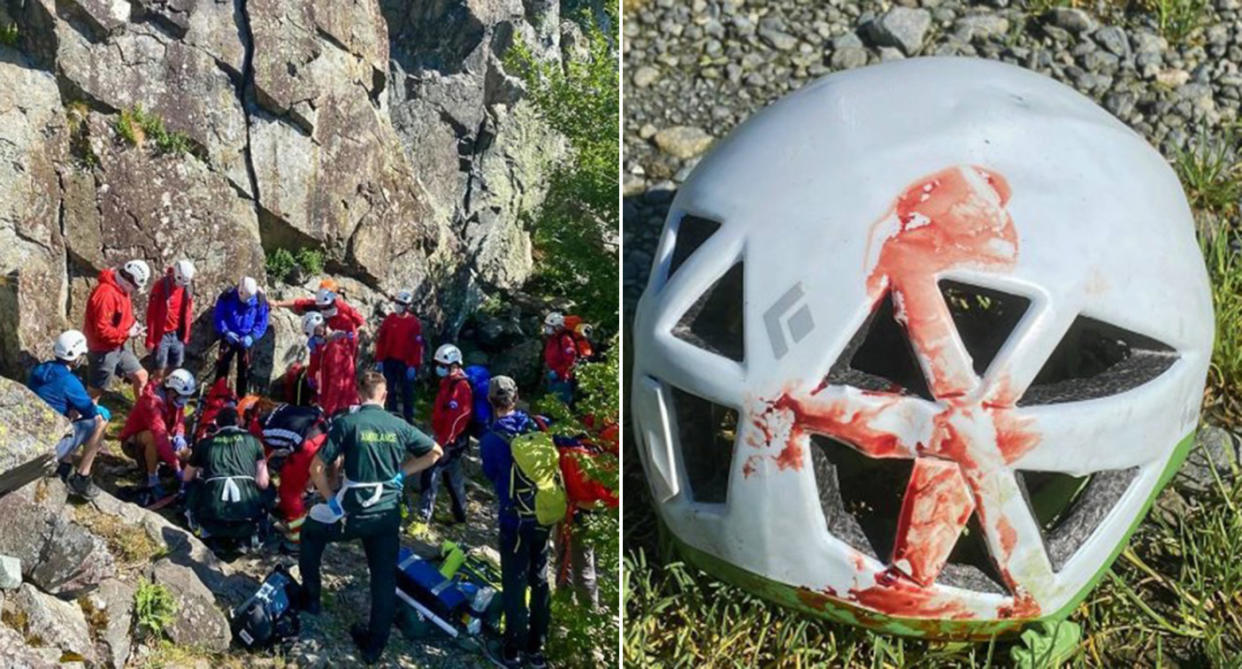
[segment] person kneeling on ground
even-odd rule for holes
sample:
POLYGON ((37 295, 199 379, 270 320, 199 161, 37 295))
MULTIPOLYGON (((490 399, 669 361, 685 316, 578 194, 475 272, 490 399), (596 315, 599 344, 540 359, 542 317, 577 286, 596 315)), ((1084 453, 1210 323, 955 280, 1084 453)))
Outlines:
POLYGON ((181 478, 181 460, 189 455, 185 432, 184 407, 195 391, 196 381, 186 369, 178 369, 170 373, 162 386, 148 384, 127 418, 119 438, 124 453, 138 461, 140 467, 146 474, 145 502, 149 503, 162 499, 165 495, 158 476, 158 467, 161 459, 181 478))
POLYGON ((55 410, 73 421, 72 432, 58 443, 55 452, 60 464, 58 470, 72 495, 91 500, 97 496, 98 489, 91 480, 90 474, 93 461, 103 442, 103 438, 110 415, 106 407, 96 405, 81 382, 73 373, 73 368, 80 366, 87 352, 86 337, 78 330, 69 330, 60 334, 54 341, 53 350, 56 359, 39 364, 32 369, 27 382, 28 387, 55 410), (85 445, 77 470, 71 473, 70 456, 78 448, 85 445))
POLYGON ((364 403, 356 410, 333 420, 326 440, 311 463, 311 478, 323 502, 312 507, 303 529, 299 562, 306 597, 302 607, 313 616, 319 614, 322 583, 320 569, 323 552, 328 543, 359 538, 363 543, 369 571, 371 603, 369 625, 354 625, 350 631, 364 662, 373 663, 381 656, 389 636, 395 614, 396 567, 399 547, 400 499, 404 478, 431 467, 442 455, 442 448, 424 433, 383 409, 387 390, 383 376, 370 370, 363 375, 358 389, 364 403), (331 488, 326 470, 342 459, 343 479, 339 493, 331 488))
POLYGON ((243 418, 251 433, 261 438, 270 459, 284 458, 283 464, 279 466, 279 479, 277 513, 284 525, 283 550, 296 553, 300 545, 300 535, 307 513, 305 501, 312 460, 326 439, 327 426, 324 414, 318 407, 274 404, 260 400, 250 411, 251 416, 243 418))
POLYGON ((540 524, 532 511, 535 507, 533 488, 523 483, 516 468, 510 444, 515 437, 538 430, 538 424, 526 413, 517 409, 517 386, 511 377, 495 376, 490 380, 488 395, 494 418, 491 429, 480 442, 483 471, 494 486, 499 508, 500 549, 505 627, 503 647, 499 653, 485 647, 494 662, 503 667, 527 666, 538 669, 547 665, 542 651, 550 623, 550 593, 547 575, 548 547, 551 526, 540 524), (526 593, 528 586, 530 590, 528 609, 526 593), (525 666, 519 654, 524 654, 525 666))
POLYGON ((429 523, 433 513, 440 478, 446 475, 454 523, 466 521, 465 490, 461 462, 469 446, 469 431, 473 400, 471 384, 462 370, 462 352, 453 344, 444 344, 438 348, 434 356, 437 374, 441 379, 439 389, 432 409, 432 426, 437 442, 445 445, 445 456, 436 466, 425 471, 420 479, 421 489, 418 512, 421 523, 429 523))
POLYGON ((266 513, 260 490, 267 489, 271 481, 263 448, 259 440, 242 428, 236 407, 224 407, 215 417, 216 430, 213 434, 195 445, 184 471, 184 479, 187 483, 196 479, 202 479, 202 486, 195 486, 187 501, 187 506, 205 537, 254 538, 260 521, 266 513))

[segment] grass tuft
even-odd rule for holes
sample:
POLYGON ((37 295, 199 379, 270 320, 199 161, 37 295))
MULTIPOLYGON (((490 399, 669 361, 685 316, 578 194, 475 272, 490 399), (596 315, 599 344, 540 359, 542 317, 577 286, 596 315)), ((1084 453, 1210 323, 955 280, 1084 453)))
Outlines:
POLYGON ((1230 129, 1214 139, 1203 132, 1183 149, 1177 151, 1173 159, 1173 164, 1184 186, 1192 208, 1197 212, 1220 216, 1230 216, 1238 211, 1239 200, 1242 196, 1242 164, 1237 151, 1237 135, 1230 129))
POLYGON ((177 603, 172 593, 167 586, 144 579, 139 585, 134 595, 134 613, 135 623, 139 631, 147 634, 149 638, 161 638, 174 621, 177 610, 177 603))
POLYGON ((1184 42, 1204 24, 1207 11, 1210 6, 1208 0, 1145 0, 1142 4, 1143 8, 1155 14, 1158 31, 1172 44, 1179 44, 1184 42))
POLYGON ((170 131, 165 127, 163 119, 146 111, 139 104, 122 111, 113 126, 118 135, 126 142, 135 147, 144 145, 148 139, 152 141, 158 153, 179 156, 192 152, 192 145, 188 135, 177 131, 170 131))
POLYGON ((91 529, 93 533, 103 538, 110 552, 125 564, 133 565, 151 562, 163 556, 167 551, 166 546, 152 538, 142 526, 129 523, 117 516, 101 512, 88 504, 75 506, 76 521, 80 524, 91 529))
POLYGON ((0 27, 0 44, 12 48, 16 48, 20 40, 20 34, 19 29, 16 23, 10 23, 0 27))

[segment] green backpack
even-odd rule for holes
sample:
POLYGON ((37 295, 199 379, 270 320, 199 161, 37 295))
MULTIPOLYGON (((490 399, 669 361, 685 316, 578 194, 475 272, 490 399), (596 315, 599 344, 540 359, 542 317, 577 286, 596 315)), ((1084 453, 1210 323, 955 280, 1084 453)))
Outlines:
POLYGON ((539 429, 513 437, 509 443, 514 463, 510 481, 510 492, 519 516, 526 518, 534 517, 541 526, 553 526, 567 515, 568 500, 560 468, 559 453, 550 434, 539 429))

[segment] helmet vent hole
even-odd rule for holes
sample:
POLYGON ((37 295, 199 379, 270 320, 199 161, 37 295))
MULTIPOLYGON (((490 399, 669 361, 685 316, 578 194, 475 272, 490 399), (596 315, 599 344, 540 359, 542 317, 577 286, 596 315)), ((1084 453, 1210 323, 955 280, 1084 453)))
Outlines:
POLYGON ((1019 407, 1087 400, 1114 395, 1133 389, 1158 377, 1175 363, 1178 356, 1171 347, 1153 339, 1092 318, 1079 315, 1018 403, 1019 407))
POLYGON ((1028 298, 948 280, 943 280, 938 283, 943 297, 953 319, 957 332, 972 360, 975 374, 983 376, 1001 348, 1015 330, 1030 304, 1028 298))
POLYGON ((1033 514, 1040 527, 1049 560, 1054 571, 1059 572, 1100 525, 1109 512, 1129 487, 1137 474, 1138 467, 1121 470, 1106 470, 1079 477, 1057 472, 1017 471, 1017 478, 1033 514))
POLYGON ((821 435, 812 435, 812 460, 820 502, 829 532, 838 539, 882 562, 887 562, 893 549, 902 502, 913 468, 913 461, 905 459, 880 459, 867 457, 843 442, 821 435))
POLYGON ((936 581, 941 584, 982 592, 988 592, 1008 595, 1012 594, 1006 586, 990 554, 977 514, 972 514, 963 532, 959 537, 936 581))
POLYGON ((671 386, 682 464, 685 469, 692 499, 697 502, 722 504, 726 501, 738 421, 738 412, 734 409, 717 404, 671 386))
POLYGON ((890 293, 881 302, 861 328, 857 331, 829 374, 829 384, 851 386, 867 390, 915 395, 929 400, 933 399, 904 327, 896 321, 890 293))
POLYGON ((702 245, 713 234, 722 226, 719 222, 687 214, 681 218, 677 226, 675 244, 666 277, 671 277, 690 255, 702 245))
POLYGON ((744 327, 741 307, 744 303, 743 286, 743 263, 739 262, 732 267, 687 310, 672 331, 673 335, 698 347, 741 363, 744 358, 744 327))

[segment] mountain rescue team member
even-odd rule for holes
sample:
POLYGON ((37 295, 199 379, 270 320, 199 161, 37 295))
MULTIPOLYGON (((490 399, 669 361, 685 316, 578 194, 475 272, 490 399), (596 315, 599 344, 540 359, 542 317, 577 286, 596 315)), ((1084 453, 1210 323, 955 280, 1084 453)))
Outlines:
POLYGON ((260 491, 269 487, 270 477, 263 448, 260 441, 241 427, 236 407, 226 406, 217 413, 214 421, 216 429, 212 435, 196 444, 184 470, 184 480, 188 482, 198 478, 203 481, 203 485, 195 487, 187 502, 194 519, 206 532, 207 536, 221 533, 225 527, 260 520, 266 513, 260 491))
POLYGON ((353 331, 332 331, 323 315, 318 312, 308 312, 303 318, 303 330, 307 333, 310 358, 307 375, 310 384, 317 394, 317 403, 329 417, 358 403, 355 364, 357 349, 357 334, 353 331))
POLYGON ((573 335, 565 326, 564 316, 559 312, 551 312, 545 318, 543 332, 545 336, 544 353, 544 362, 548 369, 547 376, 549 390, 566 404, 571 404, 573 397, 573 370, 579 357, 577 344, 573 335))
POLYGON ((577 363, 588 361, 594 358, 594 352, 591 340, 593 332, 593 326, 583 320, 579 315, 565 315, 564 320, 564 328, 574 337, 576 352, 577 363))
POLYGON ((322 314, 329 328, 338 331, 355 333, 364 327, 365 320, 361 314, 340 297, 335 286, 335 282, 325 279, 313 298, 303 298, 273 302, 274 307, 291 308, 298 316, 314 312, 322 314))
POLYGON ((103 438, 110 415, 106 407, 96 405, 72 370, 84 361, 88 349, 85 336, 78 330, 69 330, 60 334, 53 343, 54 360, 41 363, 32 369, 26 385, 56 411, 72 420, 72 432, 56 445, 55 451, 60 471, 71 494, 84 499, 94 499, 98 494, 98 489, 91 480, 90 474, 93 461, 103 442, 103 438), (77 470, 71 470, 70 457, 74 450, 85 445, 77 470))
POLYGON ((115 376, 122 375, 132 384, 135 399, 141 394, 148 377, 134 353, 124 347, 129 339, 145 336, 144 328, 134 317, 131 296, 144 290, 150 278, 150 269, 143 260, 131 260, 118 269, 105 269, 100 272, 97 284, 90 294, 86 306, 84 332, 88 346, 88 389, 92 398, 97 399, 107 388, 115 376))
POLYGON ((235 385, 237 396, 245 396, 248 392, 250 357, 253 344, 264 337, 269 324, 269 307, 266 297, 253 278, 246 276, 241 279, 236 286, 226 290, 217 298, 214 310, 214 324, 220 339, 219 353, 216 365, 216 378, 226 378, 229 374, 229 366, 235 357, 237 361, 237 379, 235 385))
POLYGON ((119 437, 123 452, 137 461, 146 474, 146 486, 150 502, 164 498, 164 492, 158 477, 158 465, 161 460, 171 467, 179 479, 182 479, 181 460, 189 455, 185 433, 184 408, 195 392, 196 380, 187 370, 179 368, 170 373, 162 385, 148 384, 128 416, 119 437))
MULTIPOLYGON (((509 376, 495 376, 489 381, 488 397, 494 416, 491 429, 479 442, 484 473, 493 484, 499 508, 500 553, 502 577, 501 594, 505 618, 504 644, 499 653, 484 646, 496 662, 505 667, 546 667, 546 661, 542 651, 550 623, 550 594, 547 576, 548 545, 551 528, 519 513, 515 491, 510 489, 515 465, 509 444, 514 437, 539 429, 537 423, 526 413, 517 409, 517 386, 509 376), (528 608, 527 587, 530 591, 528 608)), ((535 507, 533 498, 522 501, 529 508, 535 507)))
POLYGON ((300 532, 306 518, 305 499, 312 460, 326 439, 327 426, 324 414, 318 407, 286 404, 273 404, 265 400, 258 401, 252 410, 247 411, 247 397, 239 405, 251 433, 260 438, 270 460, 285 459, 279 470, 277 514, 284 524, 284 549, 295 552, 300 545, 300 532))
POLYGON ((399 547, 400 503, 404 478, 431 467, 442 455, 441 447, 422 432, 383 409, 387 389, 382 375, 370 370, 363 375, 358 390, 364 402, 357 410, 339 417, 332 422, 325 442, 311 462, 311 478, 323 501, 313 507, 304 526, 299 563, 306 597, 302 607, 313 616, 320 612, 322 553, 329 542, 361 538, 365 552, 370 576, 371 609, 368 625, 353 625, 350 631, 365 663, 377 662, 388 640, 395 612, 396 567, 399 547), (343 480, 339 493, 331 489, 327 469, 343 459, 343 480))
POLYGON ((194 264, 189 259, 182 259, 166 270, 164 277, 153 286, 148 301, 146 316, 146 350, 154 352, 153 380, 158 383, 173 369, 181 367, 185 360, 185 347, 189 341, 193 316, 193 297, 191 284, 196 272, 194 264))
POLYGON ((438 393, 432 410, 432 429, 437 442, 444 445, 445 456, 435 467, 425 470, 421 478, 421 493, 418 512, 422 523, 430 523, 441 477, 446 475, 454 522, 464 522, 466 518, 464 480, 461 461, 469 445, 469 429, 472 410, 472 387, 462 368, 462 355, 460 350, 452 344, 444 344, 435 351, 436 374, 441 378, 438 393))
POLYGON ((407 422, 413 422, 414 404, 414 382, 422 362, 424 347, 420 321, 410 310, 413 297, 411 291, 403 290, 394 298, 395 310, 384 319, 377 334, 375 353, 376 369, 384 374, 389 392, 386 407, 390 412, 396 413, 399 393, 403 416, 407 422))

